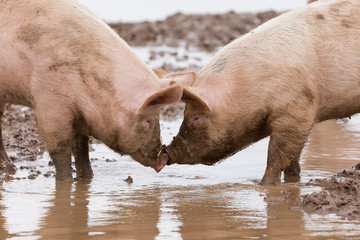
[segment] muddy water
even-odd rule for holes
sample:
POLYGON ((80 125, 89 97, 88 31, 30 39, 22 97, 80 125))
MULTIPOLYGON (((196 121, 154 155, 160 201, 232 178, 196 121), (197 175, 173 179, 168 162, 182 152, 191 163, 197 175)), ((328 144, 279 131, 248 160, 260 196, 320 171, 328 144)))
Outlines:
MULTIPOLYGON (((49 158, 46 153, 35 162, 19 162, 18 166, 28 166, 28 169, 19 170, 16 176, 25 179, 2 182, 0 188, 0 239, 145 239, 165 240, 170 239, 333 239, 360 239, 360 222, 343 219, 335 215, 313 215, 304 213, 301 209, 299 203, 301 195, 319 189, 305 184, 312 178, 326 178, 344 169, 348 169, 360 161, 360 116, 349 120, 329 121, 316 126, 302 156, 302 177, 300 183, 284 183, 278 187, 263 187, 258 185, 265 168, 268 139, 263 140, 215 166, 169 166, 157 175, 152 169, 143 167, 128 157, 115 154, 103 145, 94 145, 95 151, 91 152, 92 164, 95 176, 91 182, 76 182, 72 184, 55 184, 54 176, 46 177, 42 173, 32 180, 27 178, 32 167, 44 173, 53 171, 53 167, 48 165, 49 158), (129 175, 133 179, 132 183, 124 181, 129 175)), ((181 120, 162 123, 164 142, 169 142, 176 133, 181 120)))

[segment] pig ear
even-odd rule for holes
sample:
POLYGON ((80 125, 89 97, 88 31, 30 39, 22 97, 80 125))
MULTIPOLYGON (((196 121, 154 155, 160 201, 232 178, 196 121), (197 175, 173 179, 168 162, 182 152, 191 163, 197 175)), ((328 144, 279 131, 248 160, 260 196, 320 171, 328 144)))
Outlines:
POLYGON ((160 79, 161 82, 164 83, 166 82, 170 86, 174 84, 180 84, 184 86, 192 86, 195 80, 196 74, 193 72, 188 72, 184 73, 174 74, 168 75, 160 79))
POLYGON ((168 73, 163 69, 161 68, 156 69, 154 70, 155 74, 159 77, 157 78, 161 78, 160 79, 165 77, 168 73))
POLYGON ((176 102, 180 100, 183 92, 183 87, 179 85, 175 85, 177 86, 173 86, 163 89, 161 89, 153 94, 147 98, 140 108, 137 111, 137 113, 142 113, 144 114, 152 112, 158 109, 162 106, 176 102))
POLYGON ((187 88, 184 88, 182 97, 181 99, 187 104, 191 106, 197 110, 201 112, 211 111, 209 106, 203 99, 200 95, 194 92, 187 88))

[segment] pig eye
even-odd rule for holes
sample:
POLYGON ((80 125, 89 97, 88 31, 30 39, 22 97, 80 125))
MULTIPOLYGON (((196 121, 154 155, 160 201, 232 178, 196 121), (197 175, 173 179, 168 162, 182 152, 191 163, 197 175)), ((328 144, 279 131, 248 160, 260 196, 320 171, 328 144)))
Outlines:
POLYGON ((194 124, 201 118, 198 116, 194 116, 192 120, 192 123, 194 124))
POLYGON ((153 123, 153 121, 151 120, 146 120, 146 122, 150 129, 152 127, 153 123))

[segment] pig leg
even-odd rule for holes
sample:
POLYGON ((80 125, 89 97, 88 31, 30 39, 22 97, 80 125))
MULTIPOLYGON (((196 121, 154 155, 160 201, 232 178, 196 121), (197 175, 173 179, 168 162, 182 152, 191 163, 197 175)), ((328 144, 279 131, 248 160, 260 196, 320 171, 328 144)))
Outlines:
POLYGON ((5 103, 1 103, 0 101, 0 170, 10 173, 15 173, 16 169, 16 168, 10 161, 10 159, 7 154, 3 143, 2 136, 2 117, 4 113, 6 105, 5 103))
POLYGON ((286 177, 295 176, 293 177, 298 177, 300 176, 301 168, 299 162, 299 157, 298 160, 294 161, 291 161, 290 165, 284 169, 284 176, 286 177))
MULTIPOLYGON (((73 120, 73 116, 71 111, 65 108, 67 107, 53 105, 52 107, 46 105, 42 106, 40 103, 35 110, 40 132, 42 136, 48 152, 55 166, 56 174, 56 181, 73 181, 71 164, 72 142, 74 137, 72 124, 73 120)), ((54 102, 49 100, 49 104, 54 102)))
POLYGON ((50 156, 54 163, 56 172, 56 180, 59 181, 73 181, 71 164, 71 147, 69 143, 67 142, 59 142, 56 148, 57 149, 49 149, 49 152, 50 156))
POLYGON ((93 173, 89 159, 89 147, 88 143, 89 141, 89 137, 87 136, 82 135, 78 134, 79 135, 76 135, 73 141, 72 147, 72 151, 74 155, 75 159, 75 164, 77 173, 77 177, 78 179, 87 178, 91 178, 93 177, 93 173))
POLYGON ((281 129, 271 133, 268 151, 267 165, 265 173, 261 182, 262 185, 273 185, 280 184, 281 176, 281 171, 286 170, 288 174, 290 173, 299 176, 300 172, 299 160, 301 152, 308 137, 311 124, 302 123, 296 122, 296 124, 286 127, 284 124, 281 129), (305 125, 309 125, 308 127, 305 125))

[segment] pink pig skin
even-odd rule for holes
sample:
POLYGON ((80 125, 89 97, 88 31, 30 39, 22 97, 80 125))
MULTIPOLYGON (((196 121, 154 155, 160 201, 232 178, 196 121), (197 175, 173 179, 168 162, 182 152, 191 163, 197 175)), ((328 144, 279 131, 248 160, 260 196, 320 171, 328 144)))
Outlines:
MULTIPOLYGON (((162 149, 159 124, 159 108, 163 105, 178 101, 181 96, 183 88, 178 85, 160 89, 158 78, 146 64, 140 60, 125 42, 100 19, 75 0, 5 0, 0 2, 0 112, 2 116, 6 103, 20 104, 34 108, 41 134, 56 168, 56 180, 71 181, 71 154, 75 155, 77 174, 77 178, 89 178, 93 176, 88 153, 88 136, 95 137, 120 154, 129 154, 137 161, 146 166, 150 166, 157 170, 162 168, 166 162, 167 157, 159 153, 162 149)), ((10 164, 1 139, 0 146, 0 162, 4 170, 10 164)))
MULTIPOLYGON (((180 131, 166 151, 170 157, 168 164, 213 164, 231 155, 266 136, 270 136, 266 171, 260 183, 266 185, 280 184, 282 170, 287 179, 298 180, 300 175, 299 157, 314 124, 329 119, 344 118, 360 112, 360 2, 341 0, 319 0, 307 6, 284 14, 267 22, 253 31, 235 40, 218 52, 210 62, 198 74, 191 85, 184 88, 182 99, 187 103, 180 131)), ((190 82, 191 73, 166 77, 162 82, 190 82)))

